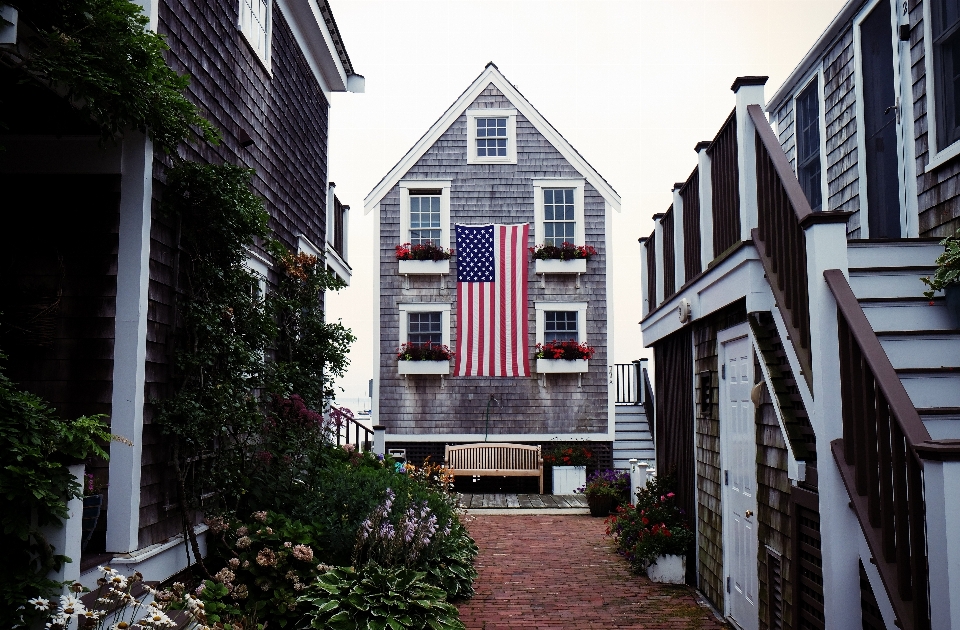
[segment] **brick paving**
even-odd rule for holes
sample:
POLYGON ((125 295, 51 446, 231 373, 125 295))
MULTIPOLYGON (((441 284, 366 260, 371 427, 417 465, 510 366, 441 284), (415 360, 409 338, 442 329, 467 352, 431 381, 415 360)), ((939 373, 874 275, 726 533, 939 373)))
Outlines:
POLYGON ((533 628, 541 630, 579 629, 710 630, 729 627, 720 623, 709 609, 699 604, 691 588, 656 584, 644 577, 631 574, 627 563, 615 553, 612 541, 604 537, 604 519, 570 515, 475 515, 466 525, 480 548, 476 564, 479 574, 475 584, 476 596, 459 605, 461 620, 468 630, 511 630, 517 628, 533 628))

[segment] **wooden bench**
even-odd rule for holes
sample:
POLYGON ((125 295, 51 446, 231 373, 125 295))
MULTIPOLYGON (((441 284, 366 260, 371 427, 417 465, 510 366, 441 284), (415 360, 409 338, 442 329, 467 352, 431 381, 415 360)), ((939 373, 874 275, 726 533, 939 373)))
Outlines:
POLYGON ((540 446, 534 446, 506 443, 485 443, 487 442, 449 446, 445 447, 445 464, 454 476, 533 476, 539 478, 539 492, 543 495, 543 462, 540 446))

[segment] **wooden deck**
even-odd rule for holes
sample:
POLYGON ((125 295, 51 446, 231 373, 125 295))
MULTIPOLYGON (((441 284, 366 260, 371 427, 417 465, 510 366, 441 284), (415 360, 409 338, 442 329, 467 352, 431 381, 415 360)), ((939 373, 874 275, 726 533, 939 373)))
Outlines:
POLYGON ((585 494, 563 495, 518 494, 510 493, 493 493, 491 494, 461 494, 461 500, 464 506, 469 509, 582 509, 588 507, 585 494))

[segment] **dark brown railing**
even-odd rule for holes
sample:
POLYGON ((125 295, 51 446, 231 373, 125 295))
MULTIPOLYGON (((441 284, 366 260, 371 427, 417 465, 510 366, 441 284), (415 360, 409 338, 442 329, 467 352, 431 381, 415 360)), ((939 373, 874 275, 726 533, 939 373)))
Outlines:
POLYGON ((349 409, 334 407, 330 408, 330 417, 337 446, 352 444, 357 452, 371 450, 373 441, 374 432, 361 424, 355 419, 349 409), (354 440, 350 441, 352 431, 354 440), (365 438, 361 441, 361 432, 365 438))
POLYGON ((740 203, 736 109, 734 109, 707 150, 707 154, 711 161, 711 176, 713 227, 713 249, 714 257, 718 257, 740 240, 740 203))
POLYGON ((682 201, 684 253, 684 277, 680 284, 684 284, 702 272, 701 252, 699 176, 699 170, 695 169, 679 191, 682 201))
POLYGON ((639 405, 643 404, 639 370, 639 364, 635 362, 626 364, 615 364, 616 388, 616 396, 615 403, 621 405, 639 405))
POLYGON ((344 251, 344 216, 345 212, 344 207, 338 199, 334 196, 334 224, 333 228, 334 232, 333 248, 342 258, 344 251))
POLYGON ((807 272, 806 239, 802 223, 813 213, 778 141, 759 106, 753 104, 746 109, 756 128, 756 151, 758 226, 751 233, 778 305, 783 315, 805 379, 812 390, 809 304, 807 272))
POLYGON ((925 630, 930 628, 925 522, 926 513, 923 489, 923 463, 915 448, 931 438, 842 272, 833 268, 824 272, 824 277, 837 302, 838 312, 843 438, 831 443, 833 454, 877 567, 898 619, 898 625, 905 630, 925 630))
POLYGON ((668 299, 676 292, 675 263, 674 215, 674 209, 671 205, 660 221, 662 229, 663 257, 664 300, 668 299))
POLYGON ((657 296, 657 266, 656 245, 655 232, 646 239, 646 248, 647 258, 646 262, 647 272, 647 288, 649 307, 649 312, 653 312, 658 307, 657 296))

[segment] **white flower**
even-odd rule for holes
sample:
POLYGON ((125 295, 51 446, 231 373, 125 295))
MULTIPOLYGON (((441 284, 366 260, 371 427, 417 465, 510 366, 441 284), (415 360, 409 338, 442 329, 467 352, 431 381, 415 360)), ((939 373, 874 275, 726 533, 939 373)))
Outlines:
POLYGON ((128 630, 131 626, 126 622, 120 621, 111 626, 109 630, 128 630))
POLYGON ((50 601, 47 599, 41 597, 38 597, 28 600, 28 603, 34 605, 37 610, 48 610, 50 606, 50 601))
POLYGON ((158 608, 152 608, 138 623, 145 626, 154 628, 169 627, 175 627, 177 624, 164 612, 158 608))
POLYGON ((83 603, 77 598, 71 595, 60 595, 60 610, 57 612, 67 618, 73 617, 78 618, 85 615, 86 609, 83 603))

